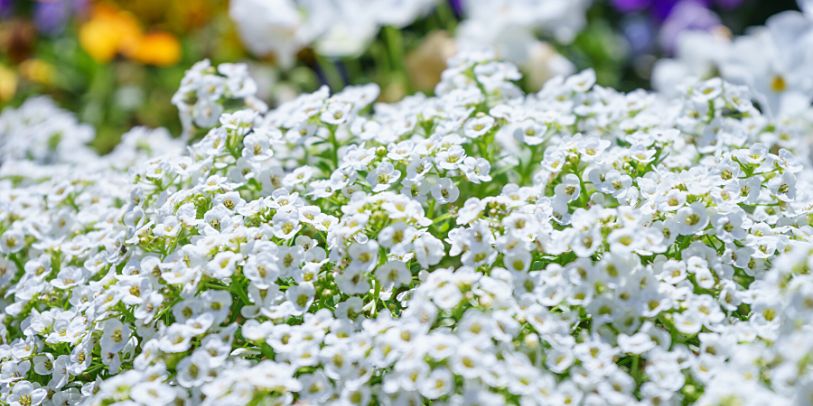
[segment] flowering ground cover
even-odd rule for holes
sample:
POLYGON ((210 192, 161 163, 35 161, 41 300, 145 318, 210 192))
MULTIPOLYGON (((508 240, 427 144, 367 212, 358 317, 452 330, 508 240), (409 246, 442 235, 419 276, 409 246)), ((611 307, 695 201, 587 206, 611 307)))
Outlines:
MULTIPOLYGON (((383 101, 384 88, 372 83, 299 93, 286 102, 266 103, 248 65, 199 61, 186 72, 170 101, 179 111, 180 131, 137 126, 123 133, 111 153, 101 154, 88 145, 97 131, 44 96, 0 112, 0 405, 164 405, 401 404, 499 405, 813 405, 813 110, 807 72, 793 64, 747 70, 749 81, 724 69, 702 75, 683 75, 667 90, 618 90, 600 84, 594 69, 553 77, 531 92, 520 68, 498 49, 461 52, 449 58, 432 93, 410 93, 397 101, 383 101), (758 86, 766 78, 784 81, 787 92, 758 86)), ((807 8, 771 19, 768 25, 732 42, 771 41, 791 31, 799 36, 788 54, 803 61, 813 49, 797 45, 813 38, 813 19, 807 8)), ((354 25, 317 23, 316 42, 354 25)), ((748 67, 733 49, 711 61, 721 66, 748 67)), ((665 69, 690 69, 685 54, 677 53, 665 69)), ((283 27, 302 16, 294 12, 275 16, 283 27)), ((294 32, 277 27, 268 34, 277 41, 294 32)), ((616 7, 657 7, 619 2, 616 7)))
MULTIPOLYGON (((353 87, 331 96, 325 88, 264 113, 249 108, 222 114, 207 134, 184 154, 179 142, 144 129, 133 130, 112 156, 74 160, 74 150, 50 158, 53 164, 37 165, 37 160, 12 161, 3 166, 2 229, 4 311, 2 358, 4 401, 21 404, 57 401, 168 403, 175 400, 221 404, 309 402, 396 403, 438 399, 455 403, 520 403, 745 402, 809 401, 811 277, 811 188, 803 138, 786 135, 810 130, 810 122, 770 123, 747 99, 746 89, 715 80, 686 87, 678 101, 668 102, 645 92, 621 93, 595 85, 592 71, 548 83, 538 94, 523 95, 511 82, 520 76, 515 67, 482 54, 455 58, 433 97, 415 95, 395 104, 374 104, 377 86, 353 87)), ((230 75, 236 67, 200 65, 186 76, 177 98, 217 78, 234 96, 254 86, 248 76, 230 75)), ((64 139, 73 139, 85 130, 58 110, 39 118, 39 100, 9 114, 52 123, 64 139)))

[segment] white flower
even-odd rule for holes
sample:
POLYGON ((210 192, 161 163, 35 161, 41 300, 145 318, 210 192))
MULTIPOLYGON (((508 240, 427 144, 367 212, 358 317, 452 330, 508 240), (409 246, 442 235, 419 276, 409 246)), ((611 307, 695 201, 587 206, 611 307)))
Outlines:
POLYGON ((290 66, 293 61, 294 54, 316 34, 315 27, 308 26, 299 9, 297 3, 287 0, 264 1, 248 0, 239 0, 230 4, 230 14, 232 18, 240 22, 236 26, 248 48, 255 54, 264 55, 272 52, 279 58, 282 66, 290 66))
POLYGON ((425 269, 432 265, 436 265, 443 258, 444 252, 443 244, 441 241, 429 234, 425 233, 416 238, 414 242, 415 254, 416 258, 423 268, 425 269))
POLYGON ((707 226, 709 221, 707 209, 704 205, 698 203, 694 203, 691 205, 678 210, 675 217, 676 231, 682 235, 689 235, 694 234, 702 230, 707 226))
POLYGON ((157 382, 143 382, 133 386, 130 395, 134 400, 143 404, 167 404, 172 402, 176 397, 176 393, 170 386, 157 382))
POLYGON ((489 174, 491 166, 488 160, 482 158, 466 157, 460 167, 461 170, 469 181, 473 183, 478 183, 490 181, 491 177, 489 174))
POLYGON ((390 162, 385 161, 380 163, 377 168, 369 173, 367 180, 373 188, 373 192, 380 192, 389 189, 393 183, 399 180, 401 173, 398 169, 397 171, 390 162))
POLYGON ((366 294, 370 289, 370 284, 364 268, 358 267, 350 267, 340 272, 336 277, 336 283, 341 291, 349 295, 357 295, 366 294))
POLYGON ((315 295, 315 289, 313 285, 309 283, 301 283, 301 284, 291 287, 285 292, 288 299, 293 304, 295 309, 300 312, 305 312, 310 307, 315 295))
MULTIPOLYGON (((210 366, 210 362, 203 352, 197 351, 190 356, 183 359, 178 363, 177 370, 177 374, 178 384, 185 387, 192 387, 199 386, 205 382, 209 374, 210 366)), ((162 396, 167 396, 162 392, 156 392, 162 396)))
POLYGON ((412 279, 412 274, 403 262, 399 261, 388 261, 388 262, 376 268, 375 276, 378 281, 386 291, 394 287, 408 286, 412 279))
POLYGON ((116 353, 123 349, 130 337, 130 330, 128 326, 123 324, 119 319, 109 319, 104 323, 104 327, 101 340, 102 351, 112 353, 116 353))
POLYGON ((619 335, 618 340, 619 346, 622 351, 635 354, 643 354, 655 347, 655 344, 650 337, 650 336, 643 333, 638 333, 631 336, 623 335, 619 335))
POLYGON ((273 228, 274 236, 281 239, 286 240, 291 239, 300 230, 299 215, 297 212, 293 211, 279 210, 274 216, 271 221, 273 228))
POLYGON ((437 166, 442 169, 449 170, 457 169, 464 160, 466 155, 462 147, 454 145, 449 148, 439 152, 436 157, 437 166))
POLYGON ((162 351, 173 353, 177 353, 186 351, 189 348, 192 335, 190 327, 182 324, 174 324, 167 328, 161 339, 159 347, 162 351))
POLYGON ((349 115, 353 107, 351 103, 339 100, 331 99, 326 105, 320 117, 322 121, 329 124, 338 125, 346 122, 350 119, 349 115))
POLYGON ((42 404, 47 395, 47 391, 43 388, 39 387, 39 385, 33 384, 27 381, 19 381, 11 389, 8 398, 9 404, 15 406, 26 406, 30 405, 34 406, 42 404))
POLYGON ((328 4, 324 2, 320 5, 328 10, 321 10, 323 13, 334 17, 330 24, 326 24, 325 32, 319 37, 316 43, 316 50, 325 56, 336 57, 344 56, 349 57, 356 57, 362 54, 376 34, 378 30, 377 22, 371 8, 364 2, 357 0, 350 0, 337 3, 328 4))
POLYGON ((478 138, 486 134, 493 126, 495 121, 493 117, 479 113, 475 117, 467 121, 464 127, 465 132, 464 133, 467 137, 472 138, 478 138))
POLYGON ((418 384, 418 389, 422 395, 429 399, 436 399, 449 393, 454 387, 453 375, 450 371, 444 368, 435 369, 418 384))
POLYGON ((459 190, 449 178, 440 178, 437 182, 431 189, 432 196, 440 203, 444 204, 448 203, 452 203, 456 201, 459 195, 459 190))
POLYGON ((516 125, 514 132, 514 136, 518 142, 522 142, 528 145, 533 146, 543 143, 546 139, 546 135, 547 129, 545 125, 529 118, 516 125))
POLYGON ((25 237, 20 230, 8 230, 0 236, 0 252, 7 254, 14 253, 20 251, 23 247, 25 243, 25 237))
POLYGON ((235 271, 237 262, 240 260, 240 256, 230 251, 224 251, 217 254, 208 264, 207 270, 211 276, 220 279, 224 279, 230 277, 235 271))

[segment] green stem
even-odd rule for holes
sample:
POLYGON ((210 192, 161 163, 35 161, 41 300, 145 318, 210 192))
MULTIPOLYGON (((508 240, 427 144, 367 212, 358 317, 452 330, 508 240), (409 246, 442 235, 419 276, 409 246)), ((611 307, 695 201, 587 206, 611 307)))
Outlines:
POLYGON ((384 31, 385 39, 388 50, 392 68, 397 71, 402 72, 404 71, 403 37, 397 28, 390 26, 385 26, 384 31))
POLYGON ((374 289, 373 298, 372 317, 376 317, 377 316, 377 312, 378 302, 380 297, 381 287, 380 283, 376 280, 373 281, 373 282, 375 286, 374 289))
POLYGON ((353 81, 353 77, 357 80, 361 80, 365 77, 359 58, 346 58, 344 61, 344 65, 346 68, 350 82, 352 82, 348 84, 358 83, 362 83, 353 81))
POLYGON ((406 64, 405 59, 403 38, 401 32, 397 28, 390 26, 384 27, 384 37, 390 60, 392 69, 398 81, 402 82, 405 86, 407 92, 411 92, 411 89, 406 70, 406 64))
POLYGON ((456 30, 457 20, 451 8, 450 4, 446 1, 443 1, 437 6, 436 11, 438 16, 446 30, 452 33, 456 30))
POLYGON ((523 186, 527 185, 531 179, 535 163, 539 159, 538 154, 541 149, 541 145, 537 145, 535 146, 531 146, 531 154, 529 159, 527 163, 523 167, 521 171, 520 185, 523 186))
MULTIPOLYGON (((379 72, 387 72, 392 70, 385 46, 379 41, 376 41, 371 44, 370 49, 370 53, 373 58, 374 64, 379 72)), ((382 79, 382 76, 377 79, 382 79)))
POLYGON ((448 212, 434 219, 433 220, 432 225, 435 225, 452 217, 454 217, 454 215, 448 212))
POLYGON ((329 126, 329 141, 331 145, 330 157, 334 170, 339 168, 339 164, 339 157, 338 157, 339 143, 336 137, 336 128, 333 126, 329 126))
POLYGON ((338 91, 344 87, 344 83, 338 70, 333 60, 318 54, 317 53, 316 60, 325 80, 326 80, 332 91, 338 91))
POLYGON ((577 170, 573 172, 575 172, 579 180, 580 186, 580 195, 579 199, 581 207, 586 208, 588 208, 587 207, 589 203, 589 198, 585 184, 585 183, 581 176, 578 172, 580 172, 577 170))

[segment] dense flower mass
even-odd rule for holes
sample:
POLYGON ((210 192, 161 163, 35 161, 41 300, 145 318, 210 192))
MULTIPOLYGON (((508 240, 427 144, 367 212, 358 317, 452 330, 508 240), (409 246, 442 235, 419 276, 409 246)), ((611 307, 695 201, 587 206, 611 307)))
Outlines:
POLYGON ((254 80, 249 77, 246 65, 224 63, 215 68, 207 59, 197 63, 186 72, 179 88, 172 98, 173 105, 179 110, 185 138, 189 139, 204 134, 211 128, 217 124, 221 116, 227 108, 233 109, 239 107, 254 109, 259 112, 264 112, 268 107, 256 97, 257 85, 254 80))
MULTIPOLYGON (((678 97, 666 99, 642 90, 626 94, 596 85, 592 71, 550 81, 539 93, 524 95, 515 84, 519 70, 484 53, 453 58, 433 96, 414 95, 394 104, 375 103, 378 87, 361 85, 331 95, 327 87, 271 110, 227 106, 222 97, 200 98, 214 76, 232 98, 250 97, 251 81, 232 67, 198 66, 185 80, 177 100, 183 105, 206 103, 214 118, 194 122, 209 132, 186 150, 159 130, 135 129, 113 155, 62 167, 17 159, 0 169, 0 289, 3 311, 0 327, 0 401, 16 405, 50 403, 195 404, 420 404, 429 400, 452 404, 810 404, 813 400, 811 320, 813 316, 813 187, 806 140, 812 123, 802 118, 773 121, 751 105, 748 90, 717 79, 683 86, 678 97)), ((29 125, 47 126, 47 115, 29 125)))

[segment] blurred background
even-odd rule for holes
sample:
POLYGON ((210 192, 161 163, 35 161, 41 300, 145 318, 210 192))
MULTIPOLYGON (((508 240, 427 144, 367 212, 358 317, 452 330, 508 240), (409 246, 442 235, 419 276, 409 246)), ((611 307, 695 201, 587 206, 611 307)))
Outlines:
MULTIPOLYGON (((412 91, 431 92, 443 68, 445 59, 455 51, 454 32, 466 16, 466 0, 439 0, 416 19, 372 32, 373 39, 360 50, 338 56, 304 44, 287 57, 241 42, 241 30, 230 15, 230 3, 222 0, 0 0, 0 107, 17 106, 32 95, 49 95, 61 106, 76 113, 79 119, 97 128, 93 146, 102 153, 111 150, 119 141, 121 134, 136 125, 167 128, 174 134, 180 134, 179 114, 170 101, 187 67, 206 57, 214 63, 243 61, 249 64, 260 89, 259 96, 272 105, 303 91, 312 91, 325 83, 335 90, 350 84, 374 81, 381 85, 383 100, 395 100, 412 91)), ((547 31, 531 29, 535 37, 533 51, 523 57, 528 61, 523 87, 532 92, 552 75, 561 71, 593 67, 601 84, 627 90, 649 86, 653 62, 674 53, 678 34, 687 30, 704 30, 726 37, 740 34, 782 10, 797 10, 795 0, 594 0, 587 5, 579 30, 564 41, 547 31)))

